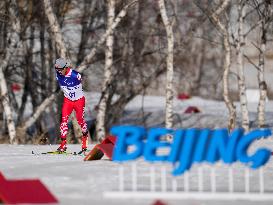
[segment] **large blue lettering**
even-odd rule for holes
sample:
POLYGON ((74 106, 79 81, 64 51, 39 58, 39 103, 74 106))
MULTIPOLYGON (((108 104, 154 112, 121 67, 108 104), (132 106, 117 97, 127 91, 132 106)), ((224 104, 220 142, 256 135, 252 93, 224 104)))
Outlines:
POLYGON ((143 152, 144 147, 143 138, 145 135, 145 129, 141 127, 133 126, 116 126, 111 129, 111 133, 116 136, 117 136, 117 140, 115 148, 113 154, 113 160, 120 161, 124 161, 136 159, 136 158, 141 156, 143 152), (128 151, 130 144, 134 147, 134 151, 128 152, 128 151))
POLYGON ((170 162, 174 163, 179 159, 180 147, 182 146, 184 133, 185 133, 184 130, 176 130, 174 135, 173 142, 171 145, 171 150, 169 156, 167 160, 170 162))
POLYGON ((213 133, 210 139, 210 143, 207 154, 206 160, 211 163, 214 163, 221 159, 226 163, 232 163, 236 161, 236 156, 235 149, 236 151, 236 146, 238 142, 244 133, 244 129, 237 129, 232 132, 230 136, 228 134, 228 130, 226 129, 218 129, 213 132, 213 133))
POLYGON ((272 135, 271 130, 267 129, 263 129, 261 130, 255 130, 249 133, 245 136, 243 138, 238 144, 237 151, 236 153, 239 160, 240 161, 244 163, 250 163, 252 168, 258 168, 266 163, 269 159, 271 155, 271 151, 265 148, 257 150, 252 156, 248 156, 247 154, 247 150, 250 145, 252 142, 253 141, 262 137, 267 138, 272 135))
POLYGON ((269 159, 271 155, 271 151, 265 148, 258 149, 255 153, 250 156, 246 153, 252 142, 258 138, 271 136, 271 130, 269 129, 254 130, 245 135, 243 129, 237 129, 229 134, 227 129, 218 129, 214 130, 206 129, 182 129, 172 130, 164 128, 151 128, 146 134, 146 130, 142 127, 132 126, 116 126, 111 129, 111 133, 117 137, 117 141, 114 149, 113 160, 118 161, 122 161, 133 160, 143 155, 146 161, 167 161, 174 164, 173 174, 178 175, 183 173, 187 170, 191 168, 192 164, 198 162, 198 163, 206 161, 211 163, 215 163, 219 160, 229 164, 238 161, 248 164, 255 169, 265 164, 269 159), (161 136, 165 136, 168 134, 174 135, 172 143, 160 140, 161 136), (164 154, 160 154, 159 149, 169 149, 169 152, 161 152, 164 154), (144 138, 148 140, 144 143, 144 138), (129 149, 129 147, 133 147, 135 149, 129 149))
POLYGON ((204 130, 200 130, 199 138, 196 145, 196 149, 194 154, 193 161, 197 162, 201 162, 205 160, 206 154, 208 150, 209 143, 209 139, 211 132, 211 130, 209 129, 202 129, 204 130))
POLYGON ((165 136, 168 134, 170 134, 174 131, 164 128, 153 128, 149 130, 148 135, 147 142, 144 151, 144 158, 148 161, 166 161, 168 157, 167 155, 163 156, 160 156, 156 154, 156 152, 159 148, 170 147, 170 143, 160 140, 160 137, 165 136))
POLYGON ((183 135, 183 140, 182 147, 180 151, 180 154, 177 168, 174 169, 172 173, 174 174, 172 175, 178 175, 183 173, 190 168, 192 164, 192 160, 194 153, 194 149, 198 138, 197 137, 199 131, 197 130, 199 129, 188 129, 190 130, 186 130, 186 132, 184 136, 183 135))

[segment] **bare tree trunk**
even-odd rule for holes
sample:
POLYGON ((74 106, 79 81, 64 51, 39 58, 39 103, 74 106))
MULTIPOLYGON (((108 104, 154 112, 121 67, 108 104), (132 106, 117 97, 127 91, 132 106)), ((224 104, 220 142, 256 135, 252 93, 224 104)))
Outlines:
POLYGON ((6 51, 5 60, 4 58, 1 62, 0 69, 0 83, 1 99, 6 118, 9 134, 9 138, 10 143, 16 143, 16 132, 15 125, 13 117, 12 109, 10 105, 10 102, 8 92, 8 88, 6 80, 4 74, 4 70, 7 66, 12 54, 16 48, 16 45, 19 41, 19 37, 18 33, 20 32, 20 23, 15 14, 16 3, 15 0, 11 1, 10 9, 10 13, 13 19, 12 20, 12 27, 13 31, 9 34, 9 41, 10 43, 7 48, 6 51))
MULTIPOLYGON (((102 90, 102 97, 100 100, 97 117, 96 119, 97 121, 96 128, 97 138, 100 142, 101 141, 105 138, 106 135, 105 124, 106 108, 109 97, 109 89, 106 88, 111 84, 112 80, 112 73, 113 65, 112 67, 113 61, 113 47, 114 39, 113 32, 111 32, 108 36, 106 40, 105 58, 105 62, 104 79, 102 90)), ((115 0, 108 0, 107 3, 108 12, 107 25, 107 29, 110 28, 114 21, 115 15, 115 0)))
POLYGON ((245 80, 244 68, 243 61, 243 46, 245 43, 245 38, 243 32, 243 27, 245 15, 245 4, 244 0, 240 0, 238 4, 239 21, 238 30, 238 41, 236 45, 237 64, 238 78, 238 83, 240 99, 241 110, 242 120, 242 127, 246 130, 244 131, 249 131, 249 115, 247 105, 246 91, 245 80))
POLYGON ((61 57, 66 58, 68 55, 67 50, 65 46, 63 36, 62 36, 60 27, 56 17, 52 9, 51 5, 50 0, 43 0, 44 4, 45 13, 49 21, 50 29, 55 41, 56 41, 57 52, 60 56, 61 57))
POLYGON ((53 64, 55 57, 56 59, 55 52, 56 54, 55 49, 54 45, 53 47, 53 42, 49 37, 47 43, 48 45, 48 61, 47 61, 49 69, 49 81, 51 82, 48 82, 48 86, 49 94, 48 92, 47 96, 51 95, 53 91, 55 91, 57 87, 56 82, 56 77, 55 73, 50 70, 53 68, 54 62, 53 64))
POLYGON ((40 51, 41 69, 41 90, 43 90, 42 95, 42 100, 43 100, 47 97, 48 91, 48 84, 49 74, 47 71, 46 60, 45 56, 46 52, 45 45, 45 21, 44 17, 45 17, 42 4, 38 6, 41 10, 41 12, 39 18, 40 30, 39 34, 40 40, 40 51))
POLYGON ((229 131, 231 131, 235 128, 236 124, 236 108, 231 98, 230 99, 229 88, 229 76, 231 64, 231 48, 229 40, 229 37, 225 34, 223 39, 224 43, 225 56, 224 63, 223 83, 223 97, 229 112, 229 116, 228 127, 229 131))
MULTIPOLYGON (((20 109, 19 107, 18 112, 17 123, 15 124, 20 125, 22 122, 23 117, 23 113, 24 113, 27 101, 28 92, 29 88, 29 84, 28 83, 24 83, 23 96, 22 94, 20 109)), ((26 73, 25 82, 28 82, 28 76, 26 73)))
POLYGON ((265 125, 265 103, 267 95, 267 85, 265 81, 264 72, 264 61, 266 42, 266 37, 264 32, 263 31, 262 38, 262 44, 260 49, 259 62, 258 78, 260 97, 259 96, 258 113, 258 121, 259 127, 264 127, 265 125))
POLYGON ((174 96, 173 89, 173 53, 174 39, 173 34, 172 25, 169 19, 168 18, 164 0, 159 0, 158 2, 163 23, 165 27, 167 35, 168 43, 168 50, 166 62, 167 66, 167 73, 166 92, 166 105, 165 124, 166 128, 172 128, 173 126, 173 100, 174 96))
MULTIPOLYGON (((16 134, 15 125, 13 118, 12 107, 11 109, 8 93, 7 83, 4 74, 3 69, 4 67, 7 63, 8 59, 5 59, 2 63, 0 67, 0 80, 1 96, 1 100, 5 114, 7 120, 8 132, 9 130, 10 143, 15 143, 16 134)), ((8 49, 7 52, 9 52, 8 49)))
POLYGON ((95 0, 85 0, 84 3, 84 7, 83 16, 81 22, 82 27, 81 34, 81 40, 77 57, 77 65, 83 61, 85 53, 85 49, 88 41, 89 35, 88 28, 90 19, 90 17, 92 22, 92 14, 94 11, 96 7, 95 6, 97 1, 95 0))
POLYGON ((272 13, 272 6, 270 2, 271 1, 265 1, 265 8, 263 13, 261 13, 260 9, 258 9, 258 13, 262 19, 261 30, 262 34, 261 35, 261 45, 259 51, 259 55, 258 76, 259 90, 260 94, 258 108, 258 121, 259 127, 265 127, 265 103, 267 95, 267 83, 266 83, 264 74, 265 70, 265 55, 267 39, 267 31, 272 13))
POLYGON ((33 109, 34 111, 39 104, 40 104, 41 100, 37 87, 37 82, 39 79, 37 75, 37 78, 32 74, 35 73, 35 67, 33 61, 33 56, 34 42, 34 38, 35 28, 32 24, 30 27, 30 42, 28 47, 27 42, 25 42, 26 46, 25 45, 26 49, 25 51, 27 55, 26 56, 26 63, 27 71, 29 74, 29 79, 32 80, 32 84, 31 82, 29 86, 30 90, 29 91, 33 107, 33 109))
MULTIPOLYGON (((22 41, 22 46, 24 53, 25 57, 24 58, 24 65, 23 65, 25 70, 24 89, 23 95, 22 96, 22 100, 20 108, 18 112, 17 125, 21 126, 22 125, 23 115, 26 106, 27 100, 28 95, 31 93, 32 100, 33 110, 34 111, 37 104, 35 101, 35 97, 33 94, 33 87, 35 87, 35 84, 34 86, 28 82, 32 81, 32 55, 33 43, 33 39, 31 40, 30 47, 28 47, 26 38, 27 40, 26 32, 22 33, 24 34, 21 34, 25 40, 22 41)), ((22 131, 20 134, 20 141, 23 142, 24 142, 25 135, 24 135, 22 131)), ((33 35, 33 32, 31 32, 32 34, 30 35, 33 35)), ((33 31, 32 28, 31 31, 33 31)))
POLYGON ((231 131, 235 128, 236 116, 236 108, 230 97, 229 92, 229 83, 228 79, 231 65, 231 46, 229 40, 229 34, 228 30, 221 22, 219 18, 219 16, 226 8, 230 2, 230 0, 224 0, 224 1, 220 6, 211 16, 211 18, 213 22, 216 26, 219 31, 223 34, 223 42, 225 53, 224 66, 223 64, 224 69, 223 78, 223 97, 228 109, 229 113, 228 129, 231 131))

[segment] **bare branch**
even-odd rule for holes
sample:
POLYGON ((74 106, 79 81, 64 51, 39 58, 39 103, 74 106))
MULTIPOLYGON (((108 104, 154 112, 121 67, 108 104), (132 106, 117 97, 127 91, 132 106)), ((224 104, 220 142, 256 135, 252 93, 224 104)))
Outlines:
POLYGON ((109 36, 118 25, 122 19, 127 13, 127 10, 137 2, 139 0, 133 0, 133 1, 126 5, 119 13, 116 17, 112 25, 107 29, 98 42, 90 52, 84 59, 82 63, 77 67, 78 72, 82 72, 86 69, 88 65, 92 63, 93 58, 95 55, 98 49, 105 41, 107 37, 108 36, 109 36))
POLYGON ((260 70, 260 69, 248 56, 244 54, 244 56, 248 61, 248 62, 254 66, 259 72, 260 70))

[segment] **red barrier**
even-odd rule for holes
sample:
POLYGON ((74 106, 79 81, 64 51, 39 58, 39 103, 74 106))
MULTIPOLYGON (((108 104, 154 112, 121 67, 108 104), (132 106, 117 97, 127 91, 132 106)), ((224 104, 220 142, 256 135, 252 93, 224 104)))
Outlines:
POLYGON ((181 93, 177 95, 177 98, 181 100, 186 100, 191 98, 190 95, 189 95, 185 93, 181 93))
POLYGON ((29 203, 36 203, 34 204, 43 203, 58 203, 58 201, 49 191, 42 183, 41 181, 37 179, 17 180, 6 180, 0 171, 0 202, 8 204, 29 203))
POLYGON ((1 181, 5 181, 5 179, 4 175, 0 172, 0 184, 1 182, 1 181))
POLYGON ((111 135, 108 136, 108 137, 101 142, 101 144, 109 144, 110 143, 114 145, 116 142, 116 137, 111 135))
POLYGON ((200 113, 201 112, 200 109, 199 109, 195 106, 189 106, 185 111, 184 113, 200 113))
POLYGON ((112 159, 113 151, 116 140, 116 137, 114 136, 108 136, 108 137, 101 142, 101 143, 96 145, 88 154, 84 159, 84 161, 98 160, 102 158, 104 155, 105 154, 111 161, 112 159))
POLYGON ((155 205, 168 205, 159 200, 157 200, 152 204, 155 205))

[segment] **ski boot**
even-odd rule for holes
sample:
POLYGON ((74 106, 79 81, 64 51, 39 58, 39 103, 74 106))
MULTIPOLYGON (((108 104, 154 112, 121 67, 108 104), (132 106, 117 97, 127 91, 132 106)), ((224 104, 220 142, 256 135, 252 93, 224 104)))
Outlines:
POLYGON ((88 139, 88 135, 83 135, 81 139, 82 139, 82 150, 77 154, 81 154, 86 152, 87 150, 88 139))
POLYGON ((87 151, 88 137, 89 136, 83 136, 82 139, 82 151, 87 151))
POLYGON ((61 143, 58 149, 56 150, 60 152, 65 152, 67 148, 67 142, 65 138, 61 138, 61 143))

